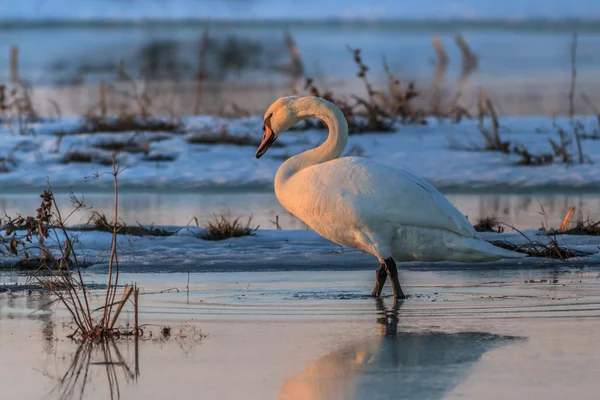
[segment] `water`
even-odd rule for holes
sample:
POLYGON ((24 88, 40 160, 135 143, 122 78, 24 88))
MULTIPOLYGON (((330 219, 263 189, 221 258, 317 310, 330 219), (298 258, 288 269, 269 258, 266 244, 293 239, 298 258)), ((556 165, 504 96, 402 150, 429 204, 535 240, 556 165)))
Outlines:
POLYGON ((572 0, 566 3, 562 0, 537 0, 511 1, 499 3, 494 0, 456 0, 451 3, 441 3, 437 0, 405 0, 402 7, 398 7, 396 0, 333 0, 326 2, 318 0, 304 0, 300 6, 295 0, 266 0, 260 1, 240 0, 91 0, 84 2, 69 0, 26 0, 13 4, 0 6, 3 21, 28 21, 63 20, 87 22, 91 19, 104 19, 125 21, 151 19, 183 20, 192 18, 233 19, 251 19, 266 20, 270 22, 288 18, 308 19, 315 18, 359 18, 371 20, 377 18, 414 18, 418 19, 471 18, 505 18, 519 20, 525 18, 548 18, 554 20, 562 18, 593 18, 599 16, 600 8, 594 0, 572 0))
MULTIPOLYGON (((509 386, 512 398, 596 399, 599 367, 598 338, 599 321, 598 268, 550 270, 537 268, 516 270, 459 271, 441 268, 435 271, 401 271, 411 295, 407 301, 395 302, 390 298, 377 300, 364 296, 373 280, 372 271, 327 272, 167 274, 122 274, 123 281, 137 281, 141 288, 139 317, 147 336, 142 341, 124 340, 81 346, 65 337, 70 333, 65 310, 44 293, 0 293, 0 384, 4 398, 49 399, 171 399, 200 394, 201 398, 228 399, 334 400, 351 399, 423 399, 504 399, 509 386), (162 326, 171 326, 171 339, 163 340, 160 334, 162 326)), ((120 323, 132 322, 131 307, 125 306, 120 323)), ((102 302, 102 296, 92 296, 93 305, 102 302)), ((105 282, 105 274, 93 278, 105 282)))
MULTIPOLYGON (((598 82, 593 75, 594 68, 600 64, 600 22, 575 23, 567 21, 547 22, 530 21, 489 23, 458 20, 451 22, 421 21, 339 22, 249 21, 242 23, 219 21, 211 23, 211 37, 224 38, 232 35, 259 43, 263 46, 256 58, 258 64, 251 68, 268 72, 262 79, 273 79, 275 73, 269 68, 288 59, 283 46, 283 32, 289 28, 304 59, 307 75, 330 79, 351 78, 357 70, 347 50, 347 45, 363 49, 365 61, 372 67, 371 73, 379 77, 385 77, 381 67, 381 57, 385 54, 392 71, 406 78, 430 81, 434 69, 431 62, 434 57, 430 36, 432 32, 438 32, 451 60, 449 73, 455 80, 461 71, 460 54, 451 37, 456 34, 463 34, 473 49, 480 57, 479 70, 474 76, 475 81, 488 84, 503 82, 519 83, 528 80, 556 84, 568 82, 569 56, 571 33, 576 26, 580 31, 578 69, 580 82, 598 82)), ((8 78, 9 46, 20 45, 20 69, 22 77, 36 84, 53 83, 66 72, 75 73, 80 66, 116 65, 122 58, 129 67, 135 68, 139 49, 145 44, 162 40, 173 40, 182 46, 177 52, 176 58, 183 63, 192 64, 187 78, 192 78, 196 70, 197 57, 196 52, 203 25, 191 22, 183 23, 166 21, 162 23, 135 24, 131 23, 109 23, 87 24, 83 22, 16 24, 0 25, 3 40, 0 46, 0 66, 5 66, 0 76, 8 78)), ((249 78, 256 79, 256 75, 246 74, 249 78)))
MULTIPOLYGON (((577 53, 577 85, 596 105, 600 100, 600 83, 595 72, 600 62, 600 21, 575 22, 566 20, 544 21, 526 19, 518 21, 457 20, 453 21, 378 20, 358 22, 345 21, 251 20, 242 22, 222 20, 211 22, 209 40, 204 57, 207 82, 203 85, 200 112, 217 113, 235 103, 244 110, 258 114, 276 98, 301 88, 303 83, 280 71, 290 60, 284 41, 284 32, 291 31, 304 65, 304 75, 314 78, 321 92, 331 89, 337 96, 366 95, 363 82, 355 78, 357 68, 347 47, 361 48, 364 62, 370 67, 369 78, 379 90, 387 86, 387 76, 382 65, 382 56, 386 59, 391 72, 403 81, 414 80, 421 95, 415 101, 418 106, 428 106, 434 89, 435 55, 431 42, 431 34, 437 31, 450 60, 440 84, 441 97, 445 105, 452 100, 461 81, 461 104, 471 110, 477 102, 477 87, 482 86, 495 103, 500 114, 538 115, 568 112, 568 96, 570 80, 570 50, 573 30, 579 30, 577 53), (455 35, 462 35, 478 58, 477 68, 462 81, 462 55, 454 40, 455 35)), ((57 103, 62 115, 82 115, 97 106, 99 80, 116 83, 117 67, 122 61, 130 75, 159 81, 157 101, 177 114, 191 115, 196 98, 194 80, 198 73, 200 40, 205 25, 200 21, 179 21, 167 20, 146 22, 108 21, 77 21, 37 21, 25 23, 9 22, 0 23, 0 80, 6 81, 10 75, 9 66, 10 46, 19 45, 19 76, 33 85, 33 105, 42 115, 54 114, 56 109, 49 99, 57 103)), ((591 113, 590 109, 577 95, 575 103, 577 113, 591 113)), ((108 96, 109 108, 119 109, 121 102, 108 96)), ((118 90, 131 90, 128 84, 118 90)))
MULTIPOLYGON (((120 219, 129 225, 144 224, 169 225, 180 225, 195 224, 194 217, 202 224, 210 220, 214 214, 219 215, 224 214, 235 218, 240 217, 243 222, 252 216, 252 223, 260 226, 261 229, 276 229, 277 220, 281 229, 307 229, 306 225, 281 207, 272 191, 265 192, 247 193, 243 192, 209 193, 129 192, 125 191, 120 194, 119 213, 120 219)), ((581 212, 584 218, 600 219, 600 193, 542 193, 505 194, 485 193, 447 193, 446 197, 473 223, 482 217, 495 216, 501 221, 518 229, 539 228, 543 222, 547 226, 558 227, 570 207, 576 207, 577 212, 581 212), (542 208, 546 215, 542 215, 542 208)), ((35 215, 35 211, 39 206, 40 200, 38 195, 33 193, 19 194, 0 194, 0 214, 17 215, 35 215)), ((92 208, 75 213, 68 222, 72 224, 86 223, 92 211, 104 213, 111 218, 113 206, 112 193, 83 193, 84 204, 92 208)), ((69 195, 62 193, 56 193, 59 206, 65 212, 71 209, 69 195)))

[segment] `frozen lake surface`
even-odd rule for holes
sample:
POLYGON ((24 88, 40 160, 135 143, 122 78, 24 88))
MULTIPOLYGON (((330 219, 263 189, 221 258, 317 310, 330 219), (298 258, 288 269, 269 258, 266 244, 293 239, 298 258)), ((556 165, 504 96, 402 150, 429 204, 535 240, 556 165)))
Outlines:
MULTIPOLYGON (((0 383, 7 398, 60 398, 59 378, 81 363, 82 373, 73 381, 74 393, 79 395, 84 375, 87 383, 84 392, 86 399, 106 399, 111 391, 106 375, 106 361, 117 362, 117 382, 122 399, 141 398, 165 399, 196 393, 204 398, 219 398, 328 400, 347 399, 504 399, 509 394, 511 398, 596 399, 600 359, 598 354, 600 321, 599 271, 598 267, 549 269, 467 270, 457 271, 441 267, 437 270, 400 272, 411 297, 395 305, 390 297, 379 301, 365 297, 374 277, 373 271, 346 271, 215 273, 190 274, 183 274, 122 274, 123 282, 137 281, 142 288, 140 320, 157 334, 162 326, 172 326, 171 340, 142 340, 137 350, 139 378, 133 379, 136 351, 133 341, 121 340, 108 353, 100 348, 92 351, 86 364, 86 350, 65 338, 64 310, 48 306, 48 296, 0 293, 0 383), (209 336, 202 339, 176 338, 178 332, 190 332, 193 328, 209 336)), ((98 273, 90 278, 104 283, 106 276, 98 273)), ((123 323, 132 320, 130 312, 123 315, 123 323)))

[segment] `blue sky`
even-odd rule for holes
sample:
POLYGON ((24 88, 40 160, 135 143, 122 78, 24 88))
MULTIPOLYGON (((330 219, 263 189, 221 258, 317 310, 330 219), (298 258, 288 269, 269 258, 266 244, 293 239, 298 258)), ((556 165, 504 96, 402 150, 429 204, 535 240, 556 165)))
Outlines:
POLYGON ((383 17, 392 18, 522 18, 533 17, 556 18, 572 17, 581 18, 600 18, 600 0, 29 0, 9 1, 0 1, 0 18, 9 19, 17 18, 34 19, 57 18, 191 18, 257 18, 266 19, 289 18, 379 18, 383 17))

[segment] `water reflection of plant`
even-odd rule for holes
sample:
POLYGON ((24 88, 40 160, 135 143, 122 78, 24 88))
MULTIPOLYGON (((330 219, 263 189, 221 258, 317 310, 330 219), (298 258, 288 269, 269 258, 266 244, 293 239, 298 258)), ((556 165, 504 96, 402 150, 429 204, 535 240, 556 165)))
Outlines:
POLYGON ((104 339, 95 342, 87 341, 80 344, 75 352, 65 373, 55 376, 43 371, 44 375, 58 382, 49 395, 56 395, 60 400, 77 399, 83 399, 87 388, 90 384, 93 374, 92 367, 104 367, 110 399, 120 399, 120 383, 118 369, 122 369, 125 381, 130 382, 136 381, 139 376, 139 364, 138 339, 135 340, 135 355, 133 361, 126 359, 121 352, 115 340, 109 339, 104 339))

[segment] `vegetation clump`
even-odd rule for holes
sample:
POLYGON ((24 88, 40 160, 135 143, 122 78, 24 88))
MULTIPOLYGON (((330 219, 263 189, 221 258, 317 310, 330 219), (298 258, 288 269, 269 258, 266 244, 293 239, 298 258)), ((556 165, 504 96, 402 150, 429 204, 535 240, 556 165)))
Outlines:
POLYGON ((115 223, 109 221, 105 214, 94 211, 89 218, 86 226, 77 228, 78 230, 89 231, 115 232, 118 234, 136 236, 172 236, 175 232, 170 232, 163 229, 151 227, 145 227, 140 224, 137 226, 128 226, 124 223, 120 222, 115 223))
POLYGON ((182 123, 176 120, 170 120, 158 118, 154 118, 128 114, 124 114, 117 117, 106 117, 90 115, 86 117, 83 124, 70 132, 71 134, 94 133, 116 133, 145 131, 160 132, 169 132, 178 133, 182 131, 182 123))
POLYGON ((474 226, 475 230, 478 232, 487 232, 504 233, 504 227, 499 223, 498 219, 494 216, 488 216, 490 217, 485 217, 479 220, 474 226))
POLYGON ((513 251, 529 255, 531 257, 548 258, 564 260, 589 255, 589 253, 579 251, 563 247, 560 246, 555 238, 551 238, 548 244, 540 241, 532 241, 520 245, 501 240, 489 241, 492 245, 513 251))
MULTIPOLYGON (((85 266, 76 251, 77 236, 69 233, 67 222, 72 215, 86 206, 73 196, 74 210, 64 217, 59 209, 54 195, 51 189, 45 190, 40 196, 42 200, 35 217, 23 217, 9 218, 2 227, 4 234, 0 233, 0 255, 21 256, 23 264, 36 257, 39 262, 39 268, 30 275, 55 296, 69 312, 75 327, 73 332, 69 337, 86 342, 96 342, 109 338, 117 337, 124 334, 138 336, 138 327, 137 314, 139 289, 135 286, 125 285, 120 301, 116 297, 119 287, 119 260, 117 251, 118 209, 118 186, 117 177, 122 169, 115 164, 113 159, 114 205, 114 216, 112 226, 112 237, 109 257, 108 278, 103 295, 103 305, 97 308, 92 307, 93 301, 92 290, 84 279, 82 270, 85 266), (132 296, 135 313, 134 329, 120 328, 116 324, 122 309, 132 296), (52 240, 52 247, 46 243, 52 240)), ((105 218, 99 218, 104 224, 109 221, 105 218)))
POLYGON ((70 150, 64 153, 63 157, 61 159, 62 164, 80 163, 91 164, 97 164, 105 166, 109 166, 112 165, 112 158, 110 154, 106 152, 98 150, 85 150, 70 150))
POLYGON ((239 218, 232 219, 223 215, 218 216, 213 214, 213 220, 208 222, 208 223, 205 227, 207 233, 202 239, 209 240, 223 240, 236 237, 250 236, 254 236, 259 227, 259 226, 252 226, 252 218, 251 216, 245 224, 241 223, 239 218))
MULTIPOLYGON (((224 125, 219 128, 218 133, 207 127, 200 132, 198 132, 191 134, 186 137, 186 142, 192 144, 204 144, 208 145, 227 144, 238 146, 251 146, 255 147, 260 145, 261 140, 248 134, 238 135, 231 134, 228 129, 227 125, 224 125)), ((284 146, 280 141, 274 141, 271 146, 273 148, 280 148, 284 146)))

